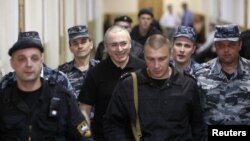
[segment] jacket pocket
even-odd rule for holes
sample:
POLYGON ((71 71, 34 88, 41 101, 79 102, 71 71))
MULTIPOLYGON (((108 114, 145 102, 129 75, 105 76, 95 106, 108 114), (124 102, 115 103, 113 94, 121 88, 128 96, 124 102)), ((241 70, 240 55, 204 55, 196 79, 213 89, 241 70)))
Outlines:
POLYGON ((36 124, 37 122, 37 125, 40 130, 47 131, 51 131, 55 132, 58 131, 59 125, 59 120, 58 118, 54 118, 50 117, 46 114, 42 113, 40 113, 37 118, 38 118, 36 124))
POLYGON ((22 130, 24 128, 25 124, 25 116, 11 115, 7 115, 9 116, 3 116, 1 119, 1 126, 3 129, 4 130, 22 130))

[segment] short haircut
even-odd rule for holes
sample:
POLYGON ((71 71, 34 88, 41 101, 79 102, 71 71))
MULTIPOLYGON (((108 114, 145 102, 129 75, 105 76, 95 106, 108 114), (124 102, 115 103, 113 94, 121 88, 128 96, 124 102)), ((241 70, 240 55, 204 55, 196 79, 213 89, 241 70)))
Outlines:
POLYGON ((146 46, 157 49, 158 48, 160 48, 164 46, 165 44, 170 50, 172 46, 172 45, 170 41, 162 35, 160 34, 154 34, 149 37, 147 39, 144 46, 146 47, 146 46))

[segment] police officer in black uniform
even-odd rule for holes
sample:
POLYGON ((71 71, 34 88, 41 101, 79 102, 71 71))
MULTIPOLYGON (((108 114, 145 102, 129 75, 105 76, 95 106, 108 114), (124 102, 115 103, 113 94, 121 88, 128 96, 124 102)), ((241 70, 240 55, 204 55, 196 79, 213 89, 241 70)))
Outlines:
POLYGON ((16 73, 16 81, 7 85, 8 86, 0 91, 0 140, 3 141, 73 141, 92 140, 90 131, 83 115, 82 115, 74 98, 65 88, 57 84, 53 79, 45 80, 40 77, 42 66, 42 54, 44 50, 39 37, 38 32, 26 32, 20 34, 17 42, 10 48, 9 53, 11 57, 10 62, 12 67, 16 73))

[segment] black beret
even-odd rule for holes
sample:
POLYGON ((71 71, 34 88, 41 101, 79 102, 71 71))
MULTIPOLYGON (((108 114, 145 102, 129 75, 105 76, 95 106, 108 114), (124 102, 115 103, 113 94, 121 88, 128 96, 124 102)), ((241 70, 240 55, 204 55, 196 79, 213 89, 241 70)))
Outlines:
POLYGON ((30 48, 36 48, 40 50, 42 53, 44 50, 44 49, 41 42, 38 32, 34 31, 30 31, 26 32, 20 32, 18 38, 18 39, 14 45, 10 48, 8 52, 9 56, 10 56, 16 51, 21 49, 30 48))
POLYGON ((124 16, 119 16, 114 19, 114 23, 121 21, 131 23, 133 22, 131 18, 129 16, 123 15, 124 16))
POLYGON ((151 10, 147 8, 144 8, 140 10, 138 14, 138 18, 139 17, 144 14, 151 15, 149 16, 154 17, 154 14, 153 16, 152 10, 151 10))

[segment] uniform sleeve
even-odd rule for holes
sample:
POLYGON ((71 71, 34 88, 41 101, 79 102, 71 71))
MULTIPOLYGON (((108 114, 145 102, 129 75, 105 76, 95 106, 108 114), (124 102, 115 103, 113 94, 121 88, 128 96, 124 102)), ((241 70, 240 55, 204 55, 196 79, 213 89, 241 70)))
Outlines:
POLYGON ((72 96, 73 95, 76 99, 77 97, 77 96, 69 80, 66 75, 66 74, 61 71, 58 71, 58 77, 56 81, 68 90, 72 96))
POLYGON ((121 82, 119 82, 114 91, 110 102, 106 112, 104 116, 104 134, 108 141, 129 141, 133 140, 133 138, 131 128, 129 113, 128 109, 132 109, 127 107, 131 104, 131 100, 129 100, 126 96, 129 91, 128 90, 132 88, 128 88, 127 85, 121 82))
POLYGON ((68 119, 69 124, 68 132, 70 140, 75 141, 92 141, 91 132, 89 126, 88 126, 85 118, 80 111, 78 107, 78 105, 76 101, 73 96, 69 96, 71 97, 68 97, 67 102, 69 112, 68 119))
POLYGON ((97 90, 97 86, 96 82, 94 78, 93 71, 90 69, 87 74, 85 81, 82 86, 80 92, 79 96, 78 97, 78 101, 80 101, 82 103, 87 104, 93 106, 95 103, 97 90))
POLYGON ((14 77, 16 77, 14 72, 9 72, 9 73, 5 75, 1 78, 0 85, 0 89, 5 89, 3 88, 7 87, 8 84, 14 82, 16 78, 14 77))
POLYGON ((191 118, 192 133, 193 141, 204 141, 205 139, 205 125, 203 117, 203 101, 203 97, 198 88, 197 84, 195 82, 195 87, 193 95, 192 113, 191 118))

